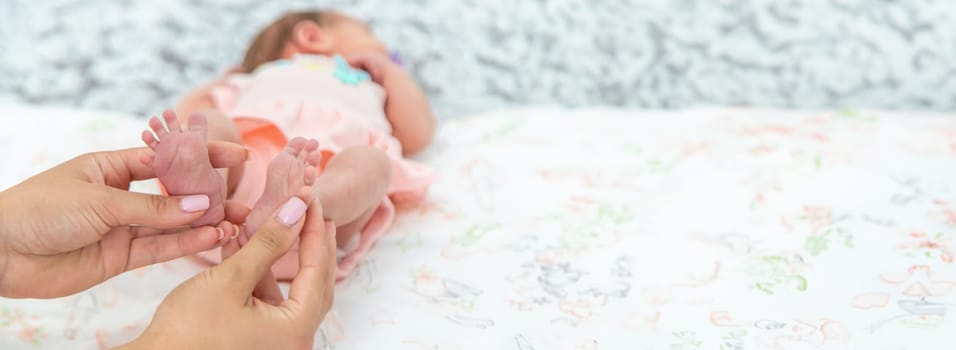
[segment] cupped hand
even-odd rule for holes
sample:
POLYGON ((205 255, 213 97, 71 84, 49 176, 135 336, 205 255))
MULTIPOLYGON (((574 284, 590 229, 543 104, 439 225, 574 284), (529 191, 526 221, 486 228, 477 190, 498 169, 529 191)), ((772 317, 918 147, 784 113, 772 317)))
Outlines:
MULTIPOLYGON (((131 181, 154 178, 155 174, 147 162, 153 152, 146 148, 131 149, 84 154, 37 175, 0 193, 0 296, 13 297, 49 298, 69 295, 86 289, 128 270, 189 255, 216 247, 224 237, 232 236, 238 228, 224 221, 216 227, 187 228, 186 224, 202 216, 210 201, 204 195, 171 197, 128 192, 131 181)), ((246 160, 247 151, 237 144, 213 142, 209 146, 210 159, 214 166, 221 168, 239 165, 246 160)))
MULTIPOLYGON (((179 349, 183 348, 214 349, 311 349, 315 333, 332 304, 335 271, 334 228, 323 220, 322 209, 317 200, 308 205, 299 198, 293 197, 253 234, 241 249, 235 239, 222 249, 233 253, 220 264, 205 271, 184 282, 172 291, 158 308, 149 326, 140 338, 123 347, 129 349, 179 349), (288 251, 299 237, 299 272, 292 282, 287 300, 283 298, 272 278, 274 291, 267 291, 265 297, 258 296, 256 291, 275 261, 288 251)), ((227 209, 227 219, 240 222, 243 215, 229 215, 236 210, 227 209)))

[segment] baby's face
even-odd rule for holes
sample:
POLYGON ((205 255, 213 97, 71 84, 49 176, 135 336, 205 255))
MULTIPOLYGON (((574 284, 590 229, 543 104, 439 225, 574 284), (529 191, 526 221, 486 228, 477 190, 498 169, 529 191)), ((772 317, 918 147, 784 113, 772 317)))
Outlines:
POLYGON ((332 52, 346 57, 355 53, 372 51, 381 53, 385 55, 389 54, 388 50, 384 44, 374 36, 369 26, 365 23, 354 18, 343 15, 339 15, 335 23, 325 30, 334 38, 332 52))

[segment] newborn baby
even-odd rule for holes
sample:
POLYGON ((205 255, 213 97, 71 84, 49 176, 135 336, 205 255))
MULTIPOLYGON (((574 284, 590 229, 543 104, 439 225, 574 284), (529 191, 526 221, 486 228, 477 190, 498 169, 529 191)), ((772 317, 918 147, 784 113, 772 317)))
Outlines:
MULTIPOLYGON (((388 51, 363 22, 339 13, 324 11, 289 13, 262 30, 249 46, 241 66, 233 69, 218 80, 187 94, 175 110, 162 113, 167 126, 154 116, 149 123, 151 130, 143 132, 143 141, 156 152, 152 164, 165 191, 171 195, 204 193, 210 197, 210 209, 193 226, 216 224, 224 218, 224 201, 231 198, 253 209, 246 219, 246 232, 253 232, 290 196, 308 197, 311 191, 323 206, 325 219, 335 224, 337 241, 344 254, 338 266, 337 278, 348 276, 375 241, 390 227, 395 214, 395 203, 412 203, 423 199, 428 186, 433 182, 433 173, 424 166, 402 158, 422 150, 430 143, 436 123, 425 96, 412 77, 390 58, 388 51), (250 151, 250 160, 243 166, 218 171, 212 168, 207 157, 206 141, 221 140, 244 144, 250 151)), ((297 247, 272 266, 277 279, 291 279, 298 271, 297 247)), ((215 264, 220 258, 216 251, 200 255, 215 264)), ((240 236, 240 244, 249 238, 240 236)))

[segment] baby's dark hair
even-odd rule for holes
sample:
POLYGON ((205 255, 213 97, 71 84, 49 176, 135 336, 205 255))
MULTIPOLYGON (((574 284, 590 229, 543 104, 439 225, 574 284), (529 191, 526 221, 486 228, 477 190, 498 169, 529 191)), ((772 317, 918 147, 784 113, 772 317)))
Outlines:
POLYGON ((335 13, 328 11, 303 11, 287 13, 262 30, 257 34, 245 53, 241 66, 242 73, 252 73, 258 66, 281 58, 284 48, 291 38, 293 30, 298 23, 305 21, 311 21, 321 26, 330 24, 334 19, 335 13))

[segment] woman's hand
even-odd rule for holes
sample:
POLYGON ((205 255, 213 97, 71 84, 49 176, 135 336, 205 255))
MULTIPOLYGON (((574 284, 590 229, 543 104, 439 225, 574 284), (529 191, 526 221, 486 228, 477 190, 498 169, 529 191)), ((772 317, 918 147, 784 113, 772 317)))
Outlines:
MULTIPOLYGON (((170 293, 158 308, 149 326, 140 338, 124 347, 130 349, 311 349, 315 333, 332 304, 335 271, 334 230, 324 222, 321 205, 315 199, 307 210, 305 202, 295 196, 282 207, 239 249, 237 239, 228 244, 238 250, 219 265, 211 268, 184 282, 170 293), (288 299, 267 300, 255 296, 255 289, 275 261, 287 252, 296 239, 300 239, 299 248, 300 270, 292 282, 288 299)), ((231 220, 235 218, 227 207, 227 218, 231 220)))
MULTIPOLYGON (((223 237, 230 237, 237 229, 231 224, 223 222, 217 227, 181 228, 200 217, 209 206, 205 195, 177 197, 169 197, 128 192, 130 181, 155 178, 154 170, 143 161, 153 154, 146 148, 84 154, 44 172, 0 193, 0 296, 42 298, 65 296, 84 290, 128 270, 189 255, 216 247, 223 237)), ((229 143, 209 143, 210 159, 215 167, 228 167, 240 164, 247 158, 246 150, 241 146, 229 143)))

